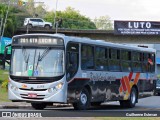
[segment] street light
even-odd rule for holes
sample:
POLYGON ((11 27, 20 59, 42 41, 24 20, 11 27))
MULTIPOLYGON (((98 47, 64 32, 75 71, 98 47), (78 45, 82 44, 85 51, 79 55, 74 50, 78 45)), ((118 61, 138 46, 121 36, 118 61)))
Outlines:
POLYGON ((58 2, 58 0, 56 0, 56 6, 54 19, 54 27, 56 28, 56 32, 57 34, 57 29, 56 18, 56 14, 58 2))

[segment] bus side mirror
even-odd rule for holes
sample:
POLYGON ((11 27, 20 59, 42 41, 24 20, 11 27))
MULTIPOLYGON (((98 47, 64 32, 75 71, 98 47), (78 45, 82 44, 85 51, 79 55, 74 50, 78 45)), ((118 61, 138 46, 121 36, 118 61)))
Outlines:
POLYGON ((4 51, 4 55, 2 61, 3 69, 5 69, 5 63, 6 61, 9 65, 10 63, 10 62, 6 60, 8 49, 9 45, 10 46, 12 45, 10 44, 6 46, 4 51))
POLYGON ((4 53, 4 61, 6 58, 8 50, 8 47, 6 47, 4 53))

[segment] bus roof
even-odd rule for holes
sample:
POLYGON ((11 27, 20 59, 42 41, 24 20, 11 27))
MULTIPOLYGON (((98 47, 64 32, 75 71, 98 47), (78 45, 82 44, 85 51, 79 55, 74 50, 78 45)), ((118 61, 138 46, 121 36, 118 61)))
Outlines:
POLYGON ((156 52, 156 50, 152 48, 148 48, 135 46, 129 44, 125 44, 115 43, 109 42, 102 40, 91 39, 86 37, 79 37, 71 36, 67 36, 63 34, 58 34, 60 33, 56 34, 45 34, 39 33, 35 33, 33 34, 25 34, 13 36, 13 38, 18 37, 25 36, 23 35, 30 36, 40 35, 45 36, 50 36, 62 38, 66 41, 66 43, 70 41, 72 41, 82 43, 94 45, 106 46, 111 47, 124 49, 133 50, 139 51, 152 52, 156 52))

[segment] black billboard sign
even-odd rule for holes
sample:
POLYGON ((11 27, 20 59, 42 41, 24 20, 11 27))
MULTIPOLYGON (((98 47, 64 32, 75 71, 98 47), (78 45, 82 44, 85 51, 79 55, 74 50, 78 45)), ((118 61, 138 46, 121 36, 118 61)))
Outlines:
POLYGON ((160 35, 160 22, 142 21, 114 21, 114 34, 119 35, 160 35))

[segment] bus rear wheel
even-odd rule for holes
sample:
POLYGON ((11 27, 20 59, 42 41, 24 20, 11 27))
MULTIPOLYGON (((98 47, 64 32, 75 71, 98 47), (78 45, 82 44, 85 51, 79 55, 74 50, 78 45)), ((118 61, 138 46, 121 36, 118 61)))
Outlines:
POLYGON ((90 97, 89 93, 87 89, 83 89, 80 95, 79 101, 75 103, 73 103, 73 106, 75 110, 84 110, 88 108, 89 108, 90 104, 90 97))
POLYGON ((39 110, 43 110, 47 105, 46 103, 31 103, 32 107, 35 109, 39 110))
POLYGON ((131 108, 135 107, 136 101, 137 103, 138 95, 137 91, 134 86, 131 90, 130 96, 128 100, 122 100, 120 101, 120 105, 123 107, 131 108))

